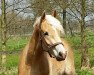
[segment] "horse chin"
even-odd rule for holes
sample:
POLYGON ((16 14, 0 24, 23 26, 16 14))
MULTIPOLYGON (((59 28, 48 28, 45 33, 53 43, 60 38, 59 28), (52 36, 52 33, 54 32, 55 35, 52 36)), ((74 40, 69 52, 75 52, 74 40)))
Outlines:
POLYGON ((67 53, 63 54, 65 53, 59 52, 59 54, 56 50, 52 50, 54 51, 52 55, 53 55, 53 59, 54 58, 58 61, 64 61, 66 59, 67 53))
POLYGON ((56 59, 58 61, 64 61, 66 58, 67 57, 57 56, 56 59))

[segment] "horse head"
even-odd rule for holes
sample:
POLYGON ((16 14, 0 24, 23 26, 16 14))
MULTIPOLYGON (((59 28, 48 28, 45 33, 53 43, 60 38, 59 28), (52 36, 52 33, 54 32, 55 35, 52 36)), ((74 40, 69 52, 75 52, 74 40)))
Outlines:
POLYGON ((39 29, 39 35, 41 44, 41 48, 42 47, 44 51, 48 52, 51 57, 55 58, 59 61, 65 60, 67 53, 67 51, 64 47, 64 43, 63 45, 61 38, 60 37, 61 33, 60 35, 61 31, 63 36, 64 32, 64 30, 59 20, 55 18, 56 16, 56 11, 53 12, 52 15, 46 15, 45 12, 45 10, 40 18, 39 29))

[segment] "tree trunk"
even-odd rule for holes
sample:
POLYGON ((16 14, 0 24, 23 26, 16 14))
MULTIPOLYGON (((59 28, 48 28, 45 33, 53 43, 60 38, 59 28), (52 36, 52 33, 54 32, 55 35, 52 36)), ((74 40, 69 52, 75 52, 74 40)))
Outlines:
POLYGON ((66 24, 66 8, 64 8, 63 11, 63 27, 65 31, 65 35, 67 33, 66 24))
POLYGON ((74 36, 73 31, 73 26, 72 28, 69 22, 68 21, 69 31, 72 38, 74 36))
POLYGON ((66 10, 68 2, 68 0, 63 0, 63 27, 65 31, 65 34, 67 34, 67 30, 66 21, 66 10))
POLYGON ((81 54, 82 52, 81 57, 81 69, 85 69, 89 68, 90 63, 89 63, 88 50, 87 42, 86 35, 86 30, 85 32, 86 28, 85 23, 85 19, 86 13, 85 6, 86 2, 85 4, 86 0, 81 0, 81 54))
MULTIPOLYGON (((6 14, 5 10, 6 12, 5 4, 5 0, 1 0, 1 6, 2 4, 1 9, 2 9, 1 22, 1 35, 2 47, 2 51, 5 51, 6 49, 6 31, 7 33, 6 26, 7 28, 6 23, 6 14)), ((5 68, 6 56, 6 54, 2 54, 2 68, 6 69, 5 68)))

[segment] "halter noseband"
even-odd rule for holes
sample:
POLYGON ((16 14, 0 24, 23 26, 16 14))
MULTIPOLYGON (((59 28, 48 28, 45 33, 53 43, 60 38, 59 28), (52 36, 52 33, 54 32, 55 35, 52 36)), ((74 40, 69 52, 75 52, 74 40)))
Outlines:
POLYGON ((62 44, 62 42, 58 42, 53 44, 49 44, 46 42, 44 37, 46 36, 44 35, 42 30, 40 28, 40 32, 39 36, 40 34, 40 39, 41 45, 44 51, 48 52, 50 56, 51 57, 52 57, 51 52, 52 49, 53 51, 53 48, 56 48, 54 47, 60 44, 62 44))

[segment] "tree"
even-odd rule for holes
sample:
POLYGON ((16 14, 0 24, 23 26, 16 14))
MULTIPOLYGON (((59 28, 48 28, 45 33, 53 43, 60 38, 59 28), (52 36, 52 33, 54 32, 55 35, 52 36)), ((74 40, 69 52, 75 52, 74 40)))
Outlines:
MULTIPOLYGON (((1 17, 1 35, 2 47, 2 51, 5 51, 6 49, 6 42, 7 38, 6 36, 7 32, 6 27, 7 27, 6 24, 6 9, 5 0, 1 0, 1 6, 2 4, 1 8, 2 12, 1 17)), ((2 53, 2 67, 5 68, 6 56, 5 52, 3 55, 2 53)))
POLYGON ((69 5, 68 1, 70 0, 54 0, 56 3, 58 7, 59 5, 60 10, 58 11, 62 10, 63 18, 62 16, 63 20, 63 27, 65 31, 65 35, 67 32, 67 27, 66 23, 67 19, 66 17, 67 17, 66 11, 69 5))
POLYGON ((81 24, 80 22, 81 26, 81 54, 82 52, 81 57, 81 68, 84 69, 91 67, 90 66, 88 54, 88 49, 87 45, 86 32, 86 27, 85 23, 86 11, 86 0, 81 0, 81 24))
POLYGON ((62 1, 63 3, 63 27, 65 30, 65 34, 67 34, 67 30, 66 23, 66 12, 68 0, 64 0, 62 1))
POLYGON ((49 0, 32 0, 28 1, 31 2, 31 8, 33 12, 34 16, 40 16, 44 10, 48 12, 48 13, 53 10, 53 6, 52 8, 51 3, 49 0))
MULTIPOLYGON (((87 33, 86 26, 86 20, 85 22, 86 17, 90 15, 90 11, 88 11, 90 7, 89 6, 88 4, 90 3, 86 1, 88 0, 80 0, 82 1, 77 0, 73 0, 71 3, 71 4, 69 8, 69 10, 70 10, 72 14, 69 15, 71 15, 75 18, 74 19, 78 20, 81 30, 80 35, 81 33, 81 68, 84 69, 91 67, 88 65, 90 65, 89 61, 88 52, 88 43, 86 33, 87 33), (88 13, 89 13, 89 14, 88 15, 88 13)), ((78 30, 78 29, 77 28, 77 30, 78 30)))

